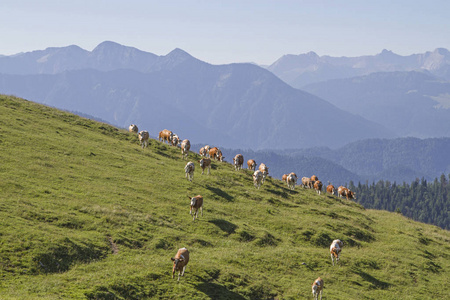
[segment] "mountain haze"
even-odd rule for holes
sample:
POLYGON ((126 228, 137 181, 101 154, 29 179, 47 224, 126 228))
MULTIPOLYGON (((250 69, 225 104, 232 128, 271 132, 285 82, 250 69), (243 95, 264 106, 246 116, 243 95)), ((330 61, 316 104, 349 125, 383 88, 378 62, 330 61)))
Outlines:
MULTIPOLYGON (((15 95, 62 109, 84 113, 100 118, 121 127, 134 123, 154 136, 164 128, 171 129, 183 138, 188 137, 193 143, 208 143, 225 147, 261 149, 299 148, 330 145, 335 148, 363 138, 374 137, 384 138, 396 136, 382 126, 346 112, 311 94, 292 88, 267 70, 251 64, 210 65, 197 59, 179 48, 162 57, 143 53, 135 49, 108 42, 100 45, 90 53, 82 52, 85 69, 70 68, 71 64, 67 63, 67 69, 47 74, 8 74, 9 68, 0 69, 0 89, 2 93, 15 95), (142 57, 142 64, 137 63, 142 57)), ((74 47, 67 47, 58 52, 52 48, 38 53, 20 54, 20 61, 44 61, 41 70, 53 70, 75 57, 62 55, 74 47), (41 57, 55 57, 45 61, 41 57)))

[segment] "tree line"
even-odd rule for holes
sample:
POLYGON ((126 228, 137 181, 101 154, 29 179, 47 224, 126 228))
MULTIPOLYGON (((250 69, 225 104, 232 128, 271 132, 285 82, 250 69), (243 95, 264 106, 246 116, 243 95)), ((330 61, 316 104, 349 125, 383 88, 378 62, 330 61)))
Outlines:
POLYGON ((405 183, 401 184, 393 182, 381 180, 370 184, 366 181, 363 185, 360 181, 356 186, 350 181, 348 187, 356 193, 358 203, 362 204, 366 208, 382 210, 386 210, 403 214, 405 216, 417 221, 436 225, 446 230, 450 229, 450 222, 448 212, 450 204, 450 174, 446 177, 443 173, 438 180, 436 177, 433 182, 427 182, 425 178, 420 179, 418 178, 410 184, 405 183))

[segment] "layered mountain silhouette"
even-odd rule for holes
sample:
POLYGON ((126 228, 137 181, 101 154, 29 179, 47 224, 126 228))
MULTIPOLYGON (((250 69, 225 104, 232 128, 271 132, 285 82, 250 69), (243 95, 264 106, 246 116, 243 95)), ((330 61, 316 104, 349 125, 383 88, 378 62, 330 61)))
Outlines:
POLYGON ((385 49, 379 54, 371 56, 349 57, 342 57, 320 56, 313 52, 297 55, 284 55, 267 68, 287 83, 296 88, 302 88, 306 85, 322 81, 333 79, 340 79, 366 75, 377 72, 410 71, 419 71, 426 72, 450 81, 450 53, 447 49, 439 48, 431 52, 406 56, 401 56, 385 49))
POLYGON ((90 52, 75 46, 60 48, 49 48, 45 50, 0 57, 0 93, 14 95, 62 109, 91 115, 121 127, 134 123, 154 136, 165 127, 194 143, 204 143, 233 148, 270 149, 297 148, 320 146, 339 147, 351 142, 366 138, 377 138, 396 137, 395 133, 380 125, 340 109, 318 97, 293 88, 265 69, 251 64, 210 65, 197 59, 179 48, 162 57, 111 42, 104 42, 90 52))

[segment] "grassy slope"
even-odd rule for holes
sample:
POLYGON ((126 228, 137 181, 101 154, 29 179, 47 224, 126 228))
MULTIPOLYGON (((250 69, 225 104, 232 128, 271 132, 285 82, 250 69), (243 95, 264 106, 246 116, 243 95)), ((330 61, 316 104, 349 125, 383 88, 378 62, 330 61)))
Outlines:
MULTIPOLYGON (((415 222, 393 213, 365 209, 355 203, 297 188, 291 193, 279 180, 269 179, 258 191, 252 186, 251 173, 246 170, 237 172, 227 163, 214 163, 210 176, 200 175, 198 164, 192 184, 184 178, 184 162, 180 157, 180 151, 152 140, 149 148, 141 149, 135 136, 113 127, 12 97, 0 96, 0 294, 2 299, 137 299, 149 298, 170 299, 286 299, 311 298, 311 282, 320 275, 325 281, 324 299, 423 299, 432 296, 443 298, 449 294, 450 233, 440 228, 415 222), (191 260, 179 284, 171 278, 171 258, 184 245, 191 251, 191 260), (193 222, 190 216, 188 195, 192 195, 203 194, 205 201, 204 216, 193 222), (344 239, 345 245, 341 258, 341 266, 331 266, 328 247, 334 238, 344 239)), ((198 160, 198 156, 190 153, 189 160, 198 160)), ((160 129, 149 129, 153 135, 160 129)))

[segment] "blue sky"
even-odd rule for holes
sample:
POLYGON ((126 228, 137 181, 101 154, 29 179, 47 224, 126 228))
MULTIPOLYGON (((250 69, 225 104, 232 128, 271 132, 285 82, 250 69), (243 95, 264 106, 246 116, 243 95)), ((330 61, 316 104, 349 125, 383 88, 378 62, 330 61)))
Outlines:
POLYGON ((215 64, 238 62, 254 62, 260 64, 270 64, 285 54, 299 54, 313 51, 320 55, 341 56, 373 55, 387 49, 401 55, 406 55, 431 51, 439 47, 450 49, 450 1, 446 0, 357 0, 305 0, 290 1, 274 0, 232 0, 224 1, 204 0, 200 1, 174 0, 152 1, 124 0, 0 0, 0 54, 7 55, 52 47, 75 45, 90 51, 101 42, 108 40, 162 56, 176 48, 181 48, 199 59, 215 64))

